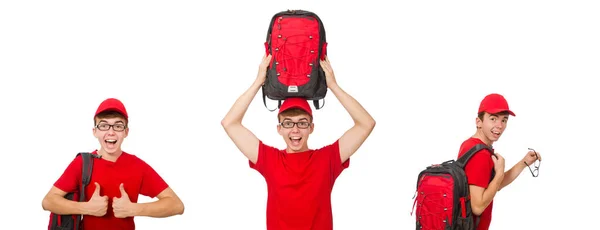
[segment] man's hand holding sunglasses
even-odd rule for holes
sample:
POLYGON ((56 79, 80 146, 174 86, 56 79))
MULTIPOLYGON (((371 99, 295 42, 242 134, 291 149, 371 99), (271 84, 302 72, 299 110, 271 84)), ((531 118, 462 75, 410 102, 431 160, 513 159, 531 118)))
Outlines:
POLYGON ((536 177, 539 175, 539 168, 541 163, 542 157, 538 151, 537 153, 534 149, 530 148, 529 147, 529 151, 523 159, 524 164, 529 168, 533 176, 536 177), (533 170, 532 168, 533 165, 533 170))

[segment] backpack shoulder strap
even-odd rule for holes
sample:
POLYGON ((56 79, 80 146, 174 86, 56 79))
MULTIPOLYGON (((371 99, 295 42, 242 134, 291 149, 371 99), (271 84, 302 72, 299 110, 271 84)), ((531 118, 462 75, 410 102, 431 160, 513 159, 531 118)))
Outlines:
POLYGON ((277 108, 273 109, 269 109, 269 108, 266 103, 266 97, 267 99, 265 92, 265 87, 263 84, 262 89, 262 94, 264 106, 271 112, 275 111, 276 110, 281 107, 282 101, 280 100, 276 100, 278 101, 278 105, 277 108))
POLYGON ((493 154, 493 152, 491 148, 484 144, 477 144, 470 149, 463 155, 458 159, 457 159, 456 163, 462 168, 464 168, 467 163, 470 159, 471 157, 475 155, 475 153, 479 152, 480 150, 487 149, 493 154))
MULTIPOLYGON (((488 146, 484 144, 478 144, 476 145, 470 149, 456 161, 459 167, 464 168, 466 164, 470 159, 473 156, 478 152, 484 149, 488 149, 491 153, 493 155, 495 155, 493 149, 488 146)), ((495 177, 495 171, 492 167, 490 181, 495 177)), ((476 218, 478 219, 475 222, 475 226, 476 228, 479 224, 480 218, 476 218)))
POLYGON ((79 201, 85 201, 85 187, 90 183, 92 164, 93 166, 92 154, 88 152, 81 152, 77 154, 82 156, 82 175, 80 191, 79 201))
MULTIPOLYGON (((76 155, 81 155, 82 159, 82 176, 81 183, 79 191, 79 202, 85 202, 86 200, 85 193, 85 189, 89 184, 91 179, 91 175, 93 167, 93 158, 100 158, 100 156, 98 155, 87 152, 81 152, 76 155)), ((75 226, 74 226, 76 230, 80 229, 80 223, 82 219, 82 215, 78 215, 80 216, 76 219, 75 226)))
POLYGON ((315 108, 315 109, 319 110, 319 109, 323 108, 323 107, 325 103, 325 99, 323 97, 322 101, 323 99, 323 103, 322 103, 320 107, 319 105, 319 100, 313 100, 313 104, 315 108))

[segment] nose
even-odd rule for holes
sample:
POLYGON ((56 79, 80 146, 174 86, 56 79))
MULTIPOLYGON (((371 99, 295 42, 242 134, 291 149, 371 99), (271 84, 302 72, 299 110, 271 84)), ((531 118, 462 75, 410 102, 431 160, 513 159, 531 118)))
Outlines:
POLYGON ((115 131, 113 126, 109 127, 109 129, 107 130, 107 134, 113 135, 117 132, 115 131))
POLYGON ((298 132, 299 131, 298 124, 294 124, 294 126, 292 128, 292 132, 298 132))
POLYGON ((496 125, 496 128, 503 130, 505 126, 505 123, 501 121, 497 121, 495 127, 496 125))

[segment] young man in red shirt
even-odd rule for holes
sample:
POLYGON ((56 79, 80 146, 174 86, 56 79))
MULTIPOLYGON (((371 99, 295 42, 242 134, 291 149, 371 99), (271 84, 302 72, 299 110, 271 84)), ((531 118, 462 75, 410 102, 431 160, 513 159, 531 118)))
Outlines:
MULTIPOLYGON (((542 160, 541 155, 533 151, 529 151, 522 160, 517 163, 509 170, 505 172, 505 159, 499 154, 495 152, 495 158, 489 150, 484 149, 472 156, 465 167, 465 171, 468 181, 471 200, 471 205, 475 220, 478 225, 477 230, 485 230, 489 229, 492 217, 493 199, 496 194, 496 192, 513 182, 527 166, 532 164, 537 160, 542 160), (492 169, 496 173, 492 179, 492 169)), ((459 152, 458 157, 462 156, 464 153, 477 144, 485 144, 491 148, 494 142, 498 141, 507 126, 509 115, 516 116, 509 108, 507 101, 502 95, 493 93, 488 95, 481 101, 476 120, 476 125, 477 129, 474 135, 462 143, 459 152)))
POLYGON ((87 202, 78 202, 69 200, 63 197, 68 193, 78 191, 81 182, 82 172, 82 159, 79 154, 69 165, 44 198, 42 204, 44 210, 61 215, 83 215, 82 230, 104 230, 108 229, 121 230, 135 230, 134 216, 167 217, 184 213, 184 205, 176 194, 152 167, 136 156, 122 151, 121 146, 129 131, 128 122, 129 118, 124 105, 118 99, 110 98, 103 101, 99 106, 94 116, 94 124, 93 133, 100 143, 100 149, 91 152, 100 156, 100 158, 93 159, 93 169, 89 185, 85 191, 87 202), (152 198, 157 197, 157 201, 146 203, 137 203, 138 195, 144 195, 152 198))
POLYGON ((244 94, 240 96, 222 121, 222 125, 228 135, 237 147, 249 160, 249 166, 262 174, 266 181, 268 189, 266 224, 268 230, 304 229, 309 230, 333 230, 332 210, 330 196, 335 181, 342 171, 349 166, 349 159, 369 136, 375 125, 375 121, 359 103, 338 86, 328 59, 321 61, 321 65, 325 71, 327 86, 345 108, 354 121, 354 126, 347 131, 338 139, 331 144, 317 149, 309 149, 307 142, 310 135, 314 129, 312 110, 305 99, 297 98, 288 98, 282 103, 278 115, 279 124, 277 128, 278 133, 282 136, 287 146, 285 150, 279 150, 264 143, 260 140, 250 131, 242 125, 242 119, 249 105, 266 78, 266 71, 271 59, 271 55, 264 57, 259 69, 257 78, 252 85, 244 94))

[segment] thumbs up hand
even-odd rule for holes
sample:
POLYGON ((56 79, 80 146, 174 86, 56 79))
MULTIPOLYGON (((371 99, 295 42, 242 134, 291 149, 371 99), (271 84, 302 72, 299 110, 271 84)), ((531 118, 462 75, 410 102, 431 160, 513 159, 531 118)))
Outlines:
POLYGON ((113 198, 112 206, 114 214, 115 217, 120 218, 124 218, 132 216, 134 216, 134 206, 124 188, 124 186, 121 182, 120 187, 120 191, 121 195, 120 198, 114 197, 113 198))
POLYGON ((95 186, 95 190, 92 196, 88 202, 87 200, 87 214, 100 217, 105 215, 107 211, 108 201, 108 197, 106 196, 100 196, 100 185, 96 182, 94 182, 95 186))

